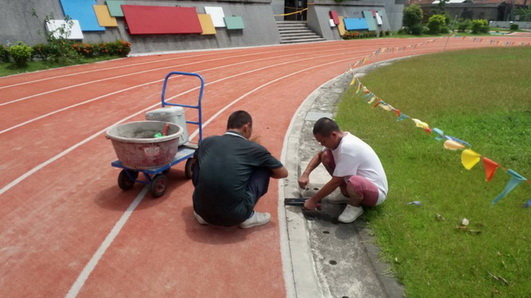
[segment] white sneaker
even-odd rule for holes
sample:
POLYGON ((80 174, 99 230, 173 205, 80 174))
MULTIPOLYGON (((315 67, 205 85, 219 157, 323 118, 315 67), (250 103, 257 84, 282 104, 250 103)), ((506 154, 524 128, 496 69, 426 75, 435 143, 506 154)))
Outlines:
POLYGON ((357 218, 363 214, 363 209, 360 205, 360 207, 356 207, 349 204, 348 203, 346 207, 344 210, 340 216, 339 215, 338 221, 344 223, 350 223, 354 222, 357 218))
POLYGON ((270 221, 271 217, 272 216, 268 213, 260 213, 255 211, 253 215, 249 218, 240 224, 239 225, 240 228, 249 228, 257 226, 266 224, 270 221))
POLYGON ((208 225, 208 222, 206 221, 199 215, 194 211, 194 216, 198 222, 202 225, 208 225))

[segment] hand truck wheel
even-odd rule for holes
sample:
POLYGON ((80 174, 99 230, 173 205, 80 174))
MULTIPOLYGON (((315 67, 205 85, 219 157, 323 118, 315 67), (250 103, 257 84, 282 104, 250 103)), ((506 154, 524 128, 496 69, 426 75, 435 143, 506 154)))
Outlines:
POLYGON ((121 189, 125 191, 130 189, 133 188, 135 182, 138 176, 138 172, 129 170, 123 169, 120 173, 118 177, 118 185, 121 189))
POLYGON ((168 180, 166 176, 162 174, 157 174, 152 180, 151 182, 150 189, 152 196, 155 198, 161 197, 165 192, 167 186, 168 180))

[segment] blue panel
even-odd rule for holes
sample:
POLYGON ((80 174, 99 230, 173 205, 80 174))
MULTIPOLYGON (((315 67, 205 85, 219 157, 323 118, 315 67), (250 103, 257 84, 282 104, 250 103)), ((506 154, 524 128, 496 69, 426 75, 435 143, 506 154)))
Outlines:
POLYGON ((375 20, 371 11, 363 11, 363 15, 364 15, 366 22, 367 20, 368 30, 372 31, 376 31, 377 29, 375 20))
POLYGON ((63 10, 64 14, 70 17, 71 19, 79 21, 82 31, 105 31, 105 27, 100 27, 93 7, 96 3, 96 0, 60 0, 63 10))
POLYGON ((344 22, 345 28, 347 31, 358 30, 368 30, 368 26, 367 21, 363 18, 344 18, 344 22))

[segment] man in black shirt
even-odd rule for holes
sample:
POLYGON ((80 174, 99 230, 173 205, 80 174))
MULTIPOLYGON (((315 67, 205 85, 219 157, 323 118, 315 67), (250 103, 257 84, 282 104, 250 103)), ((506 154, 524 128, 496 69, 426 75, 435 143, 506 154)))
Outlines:
POLYGON ((249 140, 252 133, 252 119, 249 113, 242 111, 236 111, 230 115, 227 125, 227 132, 221 136, 212 136, 204 139, 200 144, 194 155, 196 160, 193 169, 193 183, 195 187, 193 195, 194 216, 199 223, 226 226, 238 225, 242 228, 249 228, 268 223, 271 217, 270 213, 261 213, 254 211, 254 207, 260 198, 267 192, 270 177, 278 179, 287 177, 288 173, 282 163, 272 156, 266 148, 259 144, 249 140))

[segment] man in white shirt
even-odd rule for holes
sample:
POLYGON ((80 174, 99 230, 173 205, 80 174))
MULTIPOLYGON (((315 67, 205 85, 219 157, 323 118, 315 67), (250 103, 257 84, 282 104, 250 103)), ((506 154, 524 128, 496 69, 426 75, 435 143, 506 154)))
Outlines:
POLYGON ((304 203, 304 208, 310 210, 315 209, 318 202, 339 187, 343 195, 351 199, 338 219, 341 223, 350 223, 356 220, 363 212, 362 205, 369 206, 376 206, 382 203, 387 196, 388 186, 385 172, 378 156, 368 144, 348 132, 341 131, 335 121, 326 117, 318 120, 314 125, 313 132, 315 139, 325 148, 314 156, 298 180, 299 186, 304 189, 308 187, 310 174, 321 162, 333 177, 319 191, 304 203))

